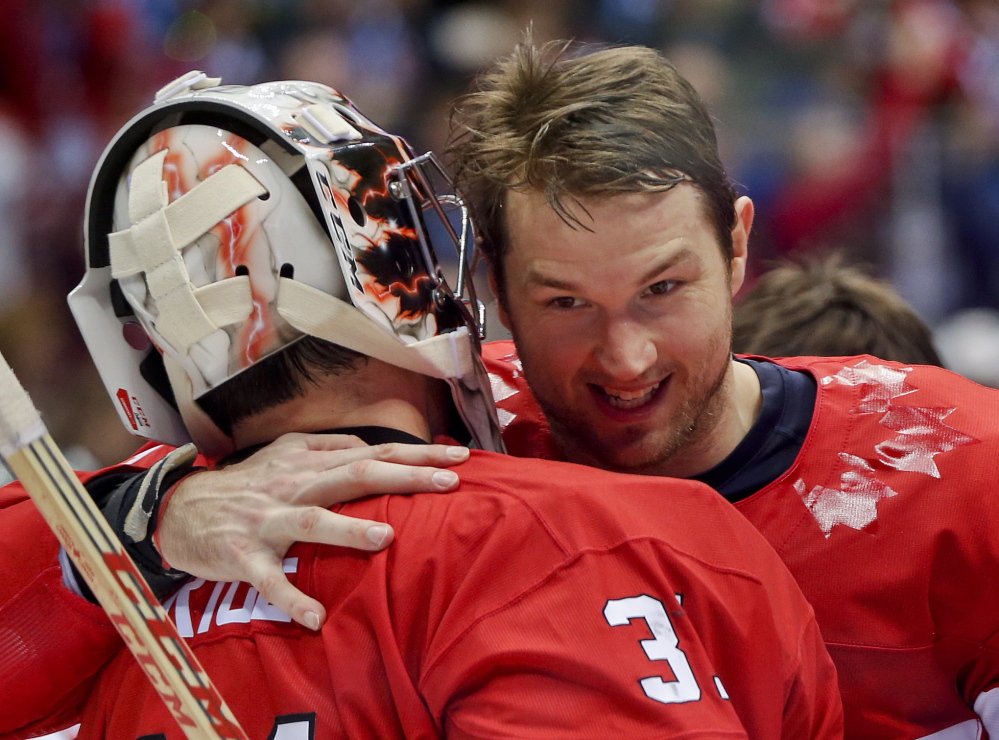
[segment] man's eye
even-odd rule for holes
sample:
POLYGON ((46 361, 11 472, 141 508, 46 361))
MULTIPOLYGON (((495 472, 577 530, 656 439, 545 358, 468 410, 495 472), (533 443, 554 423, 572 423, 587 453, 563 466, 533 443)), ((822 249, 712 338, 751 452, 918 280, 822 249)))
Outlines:
POLYGON ((656 295, 660 295, 668 293, 675 288, 677 284, 676 281, 664 280, 655 283, 649 286, 648 291, 651 294, 656 295))
POLYGON ((562 296, 551 299, 550 304, 555 307, 563 309, 567 309, 575 307, 578 303, 577 299, 570 296, 562 296))

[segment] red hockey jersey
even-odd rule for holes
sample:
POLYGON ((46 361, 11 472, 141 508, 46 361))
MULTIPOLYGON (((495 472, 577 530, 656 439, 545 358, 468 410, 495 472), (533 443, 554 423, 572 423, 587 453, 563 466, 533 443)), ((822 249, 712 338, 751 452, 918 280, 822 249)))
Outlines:
MULTIPOLYGON (((88 695, 90 683, 101 665, 121 649, 122 641, 102 609, 70 591, 63 583, 63 572, 58 560, 60 545, 18 482, 0 489, 0 527, 2 531, 0 553, 0 737, 18 739, 56 731, 78 722, 80 707, 88 695)), ((85 481, 94 474, 80 476, 85 481)))
MULTIPOLYGON (((845 358, 796 358, 778 361, 782 366, 811 373, 819 383, 816 407, 807 438, 793 466, 777 481, 735 505, 776 548, 810 600, 839 674, 846 719, 846 738, 868 740, 910 740, 932 736, 936 740, 999 739, 999 502, 994 485, 999 457, 999 394, 940 368, 905 366, 870 357, 845 358)), ((549 429, 524 380, 512 342, 497 342, 484 346, 504 433, 514 454, 558 457, 549 429)))
MULTIPOLYGON (((330 616, 319 634, 298 627, 245 584, 192 581, 168 602, 168 609, 252 739, 428 737, 837 738, 843 729, 835 675, 810 609, 785 567, 760 535, 726 502, 705 486, 690 482, 614 475, 583 467, 476 452, 459 470, 462 488, 454 494, 381 497, 342 506, 343 513, 391 522, 398 534, 392 547, 378 554, 299 544, 289 552, 285 567, 296 584, 325 603, 330 616)), ((182 737, 179 730, 131 656, 124 651, 106 667, 85 713, 80 738, 182 737)))

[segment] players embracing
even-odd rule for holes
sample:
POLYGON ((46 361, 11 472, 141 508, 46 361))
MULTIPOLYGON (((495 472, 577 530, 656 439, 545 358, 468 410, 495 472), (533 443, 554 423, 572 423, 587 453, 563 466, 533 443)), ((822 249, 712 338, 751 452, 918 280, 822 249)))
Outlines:
MULTIPOLYGON (((792 572, 811 604, 838 670, 848 737, 957 740, 999 735, 999 591, 994 578, 999 562, 999 503, 990 492, 993 461, 999 453, 999 395, 938 368, 902 365, 874 358, 738 359, 731 356, 731 299, 742 283, 754 211, 750 199, 736 196, 720 164, 711 119, 695 92, 658 53, 633 47, 578 55, 525 44, 488 74, 459 110, 460 134, 453 149, 459 183, 473 205, 496 294, 515 343, 493 343, 484 349, 508 449, 516 454, 553 457, 617 472, 696 479, 713 487, 762 532, 792 572)), ((183 517, 187 506, 211 506, 204 490, 229 486, 225 470, 191 474, 177 485, 160 525, 160 546, 168 561, 200 576, 245 568, 246 580, 265 583, 288 613, 303 614, 315 601, 273 581, 283 552, 275 553, 268 573, 246 561, 217 565, 218 555, 202 545, 219 532, 183 517)), ((289 504, 270 503, 263 520, 294 515, 293 492, 270 491, 289 504)), ((134 473, 118 490, 136 489, 144 479, 134 473)))
MULTIPOLYGON (((780 559, 751 525, 703 483, 623 475, 566 463, 505 457, 479 346, 474 295, 452 293, 434 254, 443 244, 460 253, 465 237, 459 199, 430 185, 441 172, 326 86, 292 80, 242 88, 191 73, 164 89, 108 146, 91 183, 87 213, 87 273, 70 302, 92 354, 127 423, 152 440, 196 443, 175 449, 159 444, 87 484, 241 724, 252 738, 583 737, 840 738, 843 716, 834 671, 810 606, 780 559), (304 542, 273 558, 282 580, 244 583, 215 575, 191 579, 163 565, 153 535, 190 503, 185 481, 236 480, 244 495, 269 482, 306 501, 320 488, 351 499, 326 471, 335 462, 377 475, 384 455, 401 460, 460 462, 461 486, 453 495, 382 496, 343 504, 334 512, 310 506, 305 517, 363 529, 370 554, 304 542), (313 609, 281 609, 284 577, 312 597, 313 609), (178 479, 177 500, 155 510, 178 479)), ((107 621, 16 485, 0 492, 0 520, 8 524, 1 550, 30 560, 0 578, 0 654, 6 654, 0 736, 22 736, 58 727, 82 711, 80 738, 179 738, 179 729, 135 659, 114 640, 107 621)), ((409 480, 427 492, 452 486, 455 473, 439 470, 445 484, 409 480)), ((268 524, 270 545, 299 538, 268 524)), ((191 527, 229 519, 225 515, 187 519, 191 527)))

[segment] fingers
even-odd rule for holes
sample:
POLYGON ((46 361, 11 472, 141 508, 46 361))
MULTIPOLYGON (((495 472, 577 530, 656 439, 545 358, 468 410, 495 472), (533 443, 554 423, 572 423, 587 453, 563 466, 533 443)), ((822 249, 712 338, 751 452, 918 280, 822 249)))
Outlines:
MULTIPOLYGON (((297 541, 320 543, 371 551, 379 550, 389 545, 394 537, 394 530, 387 524, 344 516, 318 507, 285 508, 279 515, 270 518, 261 528, 261 539, 270 542, 276 541, 291 542, 297 541)), ((271 550, 266 549, 246 554, 244 563, 246 578, 266 600, 309 629, 318 630, 327 615, 321 603, 303 593, 289 582, 282 568, 283 558, 271 550)))
POLYGON ((261 531, 262 538, 271 542, 311 542, 371 551, 376 551, 388 546, 394 537, 394 531, 389 524, 345 516, 316 506, 287 508, 269 519, 261 531))
POLYGON ((469 449, 459 445, 387 443, 375 445, 369 445, 355 435, 289 433, 280 438, 290 444, 303 444, 308 450, 339 452, 354 450, 365 456, 372 456, 382 460, 407 464, 438 465, 452 465, 467 460, 469 456, 469 449))
MULTIPOLYGON (((450 466, 467 460, 470 453, 468 449, 462 446, 406 444, 402 443, 390 443, 368 446, 363 444, 349 448, 327 449, 331 454, 324 456, 323 461, 330 467, 365 459, 370 459, 405 465, 440 466, 450 466)), ((307 435, 311 437, 321 437, 326 435, 307 435)))
POLYGON ((245 563, 248 575, 247 581, 256 588, 262 597, 300 624, 312 630, 318 630, 326 618, 326 612, 321 603, 305 594, 291 584, 284 573, 281 559, 275 560, 271 554, 262 551, 248 555, 245 563))
POLYGON ((299 491, 294 502, 300 504, 312 504, 324 507, 369 495, 399 493, 448 492, 458 487, 459 479, 454 471, 436 468, 401 465, 368 459, 353 462, 347 465, 320 472, 309 478, 299 491))

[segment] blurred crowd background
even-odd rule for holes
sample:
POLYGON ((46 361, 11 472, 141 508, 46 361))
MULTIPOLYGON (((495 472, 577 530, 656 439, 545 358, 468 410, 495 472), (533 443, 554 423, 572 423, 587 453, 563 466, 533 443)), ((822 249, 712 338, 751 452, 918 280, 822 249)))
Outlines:
POLYGON ((292 78, 321 81, 340 89, 375 121, 408 137, 418 150, 443 148, 451 100, 467 90, 476 71, 512 48, 529 25, 536 41, 558 38, 650 45, 662 50, 698 88, 716 116, 724 160, 734 181, 757 202, 757 224, 751 241, 753 275, 758 275, 777 259, 837 249, 893 284, 934 328, 946 362, 984 382, 999 384, 999 29, 999 4, 989 0, 240 0, 3 0, 0 4, 0 348, 24 381, 61 445, 71 448, 81 469, 121 460, 138 444, 122 430, 67 311, 64 296, 82 277, 82 214, 88 178, 106 141, 166 83, 190 69, 201 69, 232 84, 292 78))

